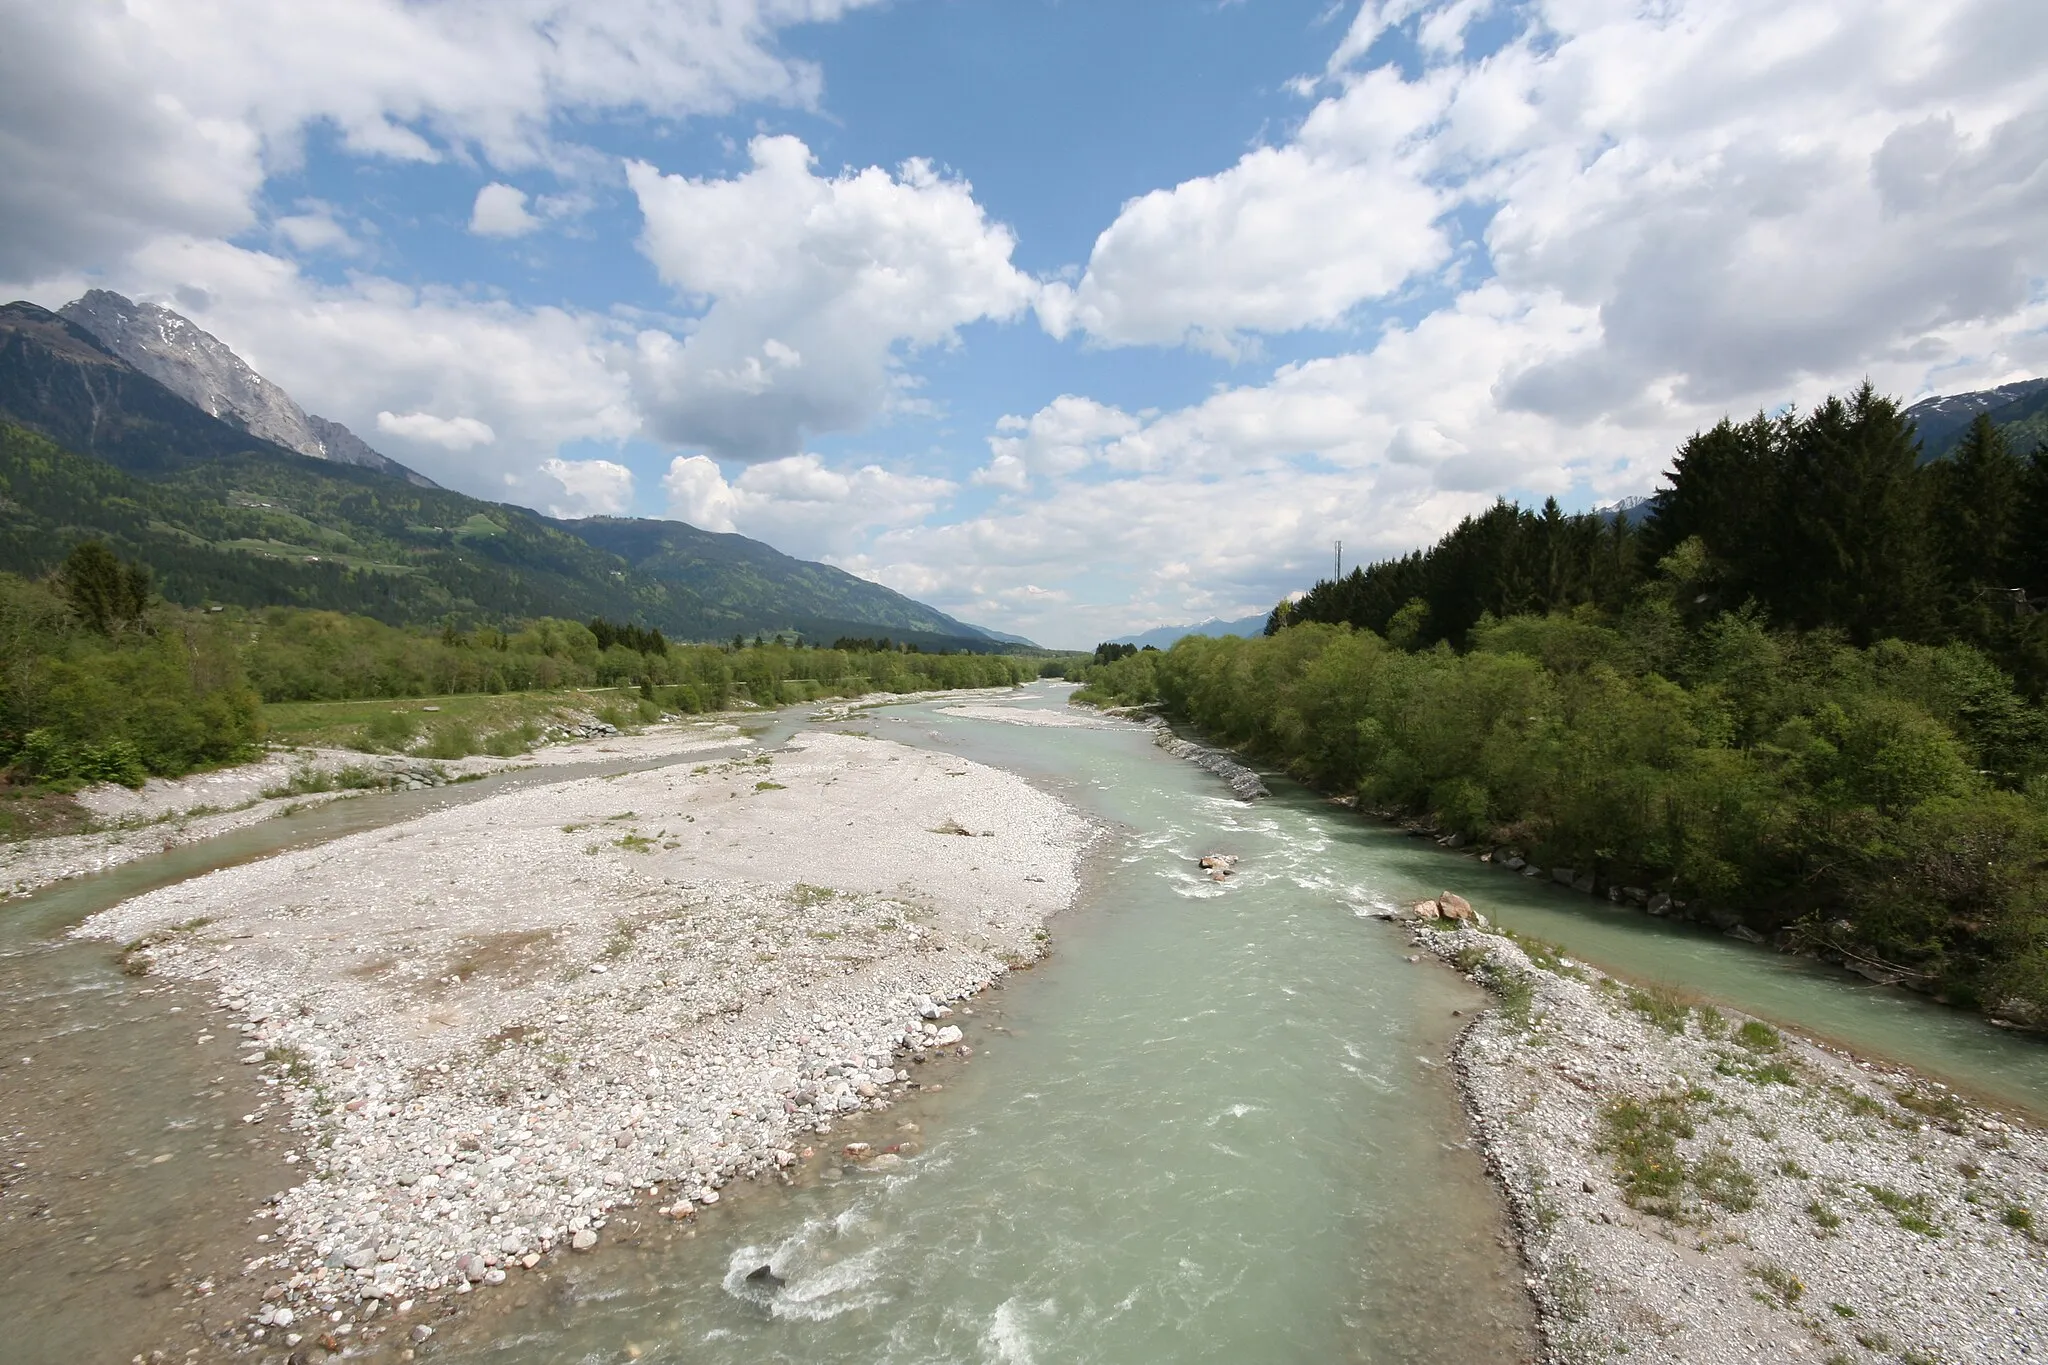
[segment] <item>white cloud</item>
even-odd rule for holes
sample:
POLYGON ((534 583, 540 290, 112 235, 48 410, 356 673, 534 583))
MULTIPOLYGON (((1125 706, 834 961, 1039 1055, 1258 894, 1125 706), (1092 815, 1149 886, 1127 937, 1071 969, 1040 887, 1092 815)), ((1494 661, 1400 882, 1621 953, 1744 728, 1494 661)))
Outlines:
POLYGON ((914 525, 930 517, 958 488, 950 480, 890 470, 879 465, 832 466, 813 453, 748 465, 737 479, 729 482, 715 461, 703 455, 675 457, 664 479, 670 515, 708 530, 735 531, 768 541, 792 555, 836 560, 850 553, 877 530, 914 525))
POLYGON ((511 238, 525 235, 541 227, 541 220, 527 210, 527 193, 509 184, 494 182, 479 189, 473 207, 469 228, 473 234, 492 237, 511 238))
POLYGON ((569 460, 551 458, 542 462, 540 470, 560 484, 566 496, 565 501, 549 505, 549 515, 566 518, 622 515, 630 508, 634 492, 634 476, 631 470, 621 464, 601 459, 569 460))
MULTIPOLYGON (((282 257, 210 241, 163 239, 134 254, 119 272, 94 281, 129 295, 165 302, 219 338, 309 410, 345 423, 387 454, 452 487, 498 486, 510 474, 512 494, 540 504, 561 494, 552 480, 536 480, 535 466, 566 441, 619 441, 635 434, 639 424, 624 377, 611 366, 616 326, 607 318, 556 308, 525 308, 448 289, 421 289, 364 273, 339 284, 322 284, 282 257), (409 425, 412 414, 471 421, 494 436, 484 443, 477 428, 448 428, 452 442, 433 437, 441 428, 409 425), (378 418, 387 411, 399 424, 395 429, 378 418)), ((29 295, 53 307, 80 292, 78 281, 61 281, 29 295)))
POLYGON ((269 172, 296 162, 304 129, 325 122, 358 155, 417 161, 474 158, 505 169, 556 164, 565 156, 552 142, 556 115, 638 109, 661 118, 726 111, 751 100, 809 106, 821 87, 816 67, 775 51, 778 29, 836 18, 870 0, 524 0, 517 4, 413 3, 408 0, 327 0, 317 5, 231 0, 194 6, 146 0, 127 4, 16 4, 0 6, 0 130, 0 278, 33 279, 64 270, 112 266, 123 253, 162 233, 230 237, 255 223, 254 201, 269 172))
POLYGON ((629 165, 628 176, 646 221, 641 247, 664 281, 707 311, 685 338, 652 331, 641 335, 634 360, 637 392, 654 433, 677 444, 704 446, 727 458, 747 460, 793 455, 807 433, 852 429, 881 413, 897 391, 902 349, 951 342, 960 327, 980 319, 1013 317, 1030 303, 1037 285, 1011 264, 1014 236, 986 218, 965 181, 945 178, 921 161, 908 162, 894 175, 875 167, 829 177, 813 173, 809 150, 795 137, 755 138, 750 170, 728 180, 698 180, 661 173, 643 162, 629 165))
POLYGON ((342 256, 353 256, 359 254, 361 247, 344 225, 337 220, 333 207, 323 203, 309 202, 301 206, 305 212, 278 217, 272 227, 289 246, 300 253, 311 254, 324 252, 342 256))
POLYGON ((1034 478, 1056 478, 1077 472, 1102 459, 1106 445, 1139 430, 1141 422, 1119 409, 1071 394, 1060 396, 1029 418, 1006 416, 997 423, 997 434, 988 439, 991 462, 974 474, 973 482, 1020 491, 1026 489, 1034 478))
POLYGON ((1387 295, 1448 259, 1451 244, 1437 222, 1453 200, 1430 181, 1423 134, 1436 111, 1437 91, 1409 85, 1390 73, 1374 73, 1359 92, 1374 116, 1353 121, 1342 144, 1322 137, 1251 151, 1226 171, 1133 199, 1098 238, 1078 286, 1049 286, 1038 309, 1045 327, 1059 337, 1076 328, 1107 344, 1190 342, 1229 355, 1244 347, 1243 333, 1335 327, 1360 303, 1387 295))
POLYGON ((454 451, 463 451, 495 442, 496 434, 488 424, 467 416, 445 418, 426 412, 397 414, 381 410, 377 415, 377 429, 384 434, 435 445, 454 451))
POLYGON ((724 533, 736 532, 736 496, 716 462, 703 455, 674 457, 663 480, 670 516, 706 530, 724 533))

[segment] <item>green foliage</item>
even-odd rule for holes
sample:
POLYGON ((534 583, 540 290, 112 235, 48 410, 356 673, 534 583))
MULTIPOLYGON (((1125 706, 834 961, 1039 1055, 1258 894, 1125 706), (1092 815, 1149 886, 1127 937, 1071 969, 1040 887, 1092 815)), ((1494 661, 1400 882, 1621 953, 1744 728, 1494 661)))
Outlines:
POLYGON ((75 546, 56 577, 64 598, 81 622, 102 635, 113 636, 123 629, 139 627, 151 598, 150 574, 142 565, 121 561, 106 545, 93 539, 75 546))
POLYGON ((175 775, 244 756, 261 733, 258 698, 247 682, 227 631, 205 616, 162 605, 136 607, 144 581, 135 566, 95 551, 72 557, 73 572, 37 584, 0 574, 0 764, 47 783, 112 781, 137 786, 148 775, 175 775))
POLYGON ((1957 603, 1989 601, 1970 582, 2018 581, 2048 548, 2048 451, 2019 471, 1982 434, 1953 461, 1920 467, 1896 410, 1867 390, 1806 415, 1720 426, 1687 442, 1655 518, 1644 527, 1498 506, 1422 553, 1321 584, 1255 639, 1188 637, 1170 649, 1088 666, 1077 701, 1151 704, 1326 791, 1357 795, 1361 809, 1413 818, 1617 885, 1669 891, 1690 909, 1916 973, 1958 1003, 2048 1021, 2048 713, 2033 696, 2048 684, 2048 616, 1962 614, 1957 603), (1936 560, 1932 507, 2000 548, 1988 566, 1936 560))

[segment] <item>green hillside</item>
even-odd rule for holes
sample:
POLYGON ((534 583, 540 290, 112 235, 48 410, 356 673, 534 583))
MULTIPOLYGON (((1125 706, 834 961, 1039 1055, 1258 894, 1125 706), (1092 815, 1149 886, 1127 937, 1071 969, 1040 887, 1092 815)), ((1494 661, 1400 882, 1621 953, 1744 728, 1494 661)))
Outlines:
POLYGON ((31 304, 0 306, 0 569, 33 576, 50 571, 79 540, 97 536, 150 566, 168 599, 186 604, 291 605, 356 612, 389 622, 499 622, 547 616, 638 621, 678 639, 716 639, 793 630, 814 638, 886 635, 927 648, 995 650, 1003 646, 930 607, 829 566, 798 560, 741 536, 711 534, 679 523, 623 520, 561 521, 363 468, 300 456, 218 421, 112 355, 80 328, 31 304))

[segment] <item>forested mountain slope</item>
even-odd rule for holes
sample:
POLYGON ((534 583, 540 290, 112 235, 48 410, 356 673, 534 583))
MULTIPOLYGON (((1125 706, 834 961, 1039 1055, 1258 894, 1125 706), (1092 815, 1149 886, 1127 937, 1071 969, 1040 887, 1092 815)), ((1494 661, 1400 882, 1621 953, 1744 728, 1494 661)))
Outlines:
POLYGON ((83 328, 32 304, 0 306, 0 568, 34 576, 49 571, 81 540, 99 535, 149 566, 173 602, 324 607, 400 622, 600 616, 657 627, 675 639, 717 639, 794 629, 813 637, 885 634, 929 648, 999 649, 995 641, 931 608, 830 566, 802 562, 739 536, 715 536, 675 522, 563 522, 360 466, 301 455, 216 419, 119 358, 83 328))

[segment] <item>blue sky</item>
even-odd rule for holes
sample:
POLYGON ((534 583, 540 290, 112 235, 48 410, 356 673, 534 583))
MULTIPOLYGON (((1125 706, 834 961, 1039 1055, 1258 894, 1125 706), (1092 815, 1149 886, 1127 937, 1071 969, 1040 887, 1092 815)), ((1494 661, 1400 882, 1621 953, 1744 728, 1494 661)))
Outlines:
POLYGON ((1247 615, 1313 580, 1340 536, 1352 558, 1406 552, 1500 495, 1588 506, 1652 487, 1678 439, 1724 414, 1810 401, 1868 376, 1906 399, 2046 372, 2048 10, 2027 0, 1718 0, 1407 0, 1063 3, 1041 0, 541 0, 479 8, 449 0, 336 0, 314 8, 225 0, 204 9, 11 7, 0 23, 0 282, 52 307, 95 284, 168 304, 217 334, 306 405, 451 486, 564 514, 674 515, 829 560, 978 622, 1068 646, 1169 622, 1247 615))

